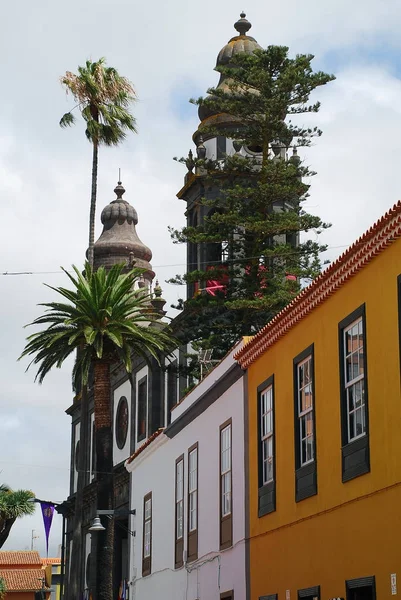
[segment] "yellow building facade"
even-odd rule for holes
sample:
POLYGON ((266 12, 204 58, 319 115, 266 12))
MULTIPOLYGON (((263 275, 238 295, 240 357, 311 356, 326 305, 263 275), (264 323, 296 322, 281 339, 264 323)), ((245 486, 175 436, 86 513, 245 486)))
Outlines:
POLYGON ((236 356, 242 367, 247 369, 248 405, 248 492, 248 563, 250 600, 329 600, 337 597, 352 600, 380 600, 401 594, 401 432, 400 343, 401 206, 400 202, 378 222, 256 336, 250 340, 236 356))

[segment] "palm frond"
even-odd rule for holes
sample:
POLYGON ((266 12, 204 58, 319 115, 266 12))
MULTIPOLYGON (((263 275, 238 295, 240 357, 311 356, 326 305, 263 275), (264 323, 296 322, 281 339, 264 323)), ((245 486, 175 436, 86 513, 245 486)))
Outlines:
POLYGON ((67 128, 65 127, 71 126, 75 123, 75 119, 74 115, 70 112, 66 112, 60 120, 59 125, 63 128, 67 128))
POLYGON ((73 382, 87 384, 91 362, 105 359, 109 360, 113 356, 122 360, 127 371, 132 368, 131 359, 132 354, 142 357, 150 364, 152 359, 160 362, 161 353, 170 353, 177 344, 168 328, 149 327, 149 324, 159 319, 151 307, 149 295, 136 288, 137 281, 144 270, 136 268, 124 274, 125 265, 115 265, 108 272, 102 266, 95 273, 87 263, 83 271, 74 266, 72 274, 63 269, 73 286, 71 290, 61 287, 52 289, 69 302, 51 302, 42 304, 46 309, 45 313, 35 319, 30 325, 36 326, 46 325, 47 327, 28 336, 26 345, 19 359, 28 356, 32 357, 27 369, 33 365, 37 366, 36 381, 42 382, 51 369, 61 367, 66 359, 74 352, 76 357, 73 369, 73 382))

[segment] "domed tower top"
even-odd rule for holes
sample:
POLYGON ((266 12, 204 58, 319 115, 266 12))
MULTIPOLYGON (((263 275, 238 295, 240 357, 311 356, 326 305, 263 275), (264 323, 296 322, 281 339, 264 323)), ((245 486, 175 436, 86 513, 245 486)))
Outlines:
MULTIPOLYGON (((253 25, 246 19, 246 14, 242 12, 239 20, 233 25, 239 35, 232 37, 229 41, 220 51, 217 57, 216 66, 216 70, 220 66, 230 65, 231 59, 236 55, 241 53, 252 54, 257 49, 261 50, 262 49, 255 39, 247 34, 247 33, 253 25)), ((199 105, 198 114, 201 121, 203 121, 215 113, 203 105, 199 105)), ((228 90, 227 83, 227 77, 228 76, 221 74, 217 88, 222 88, 228 90)))
POLYGON ((246 19, 246 15, 243 11, 240 15, 240 19, 234 24, 234 28, 238 31, 239 35, 233 37, 229 41, 221 50, 218 55, 216 63, 216 67, 229 64, 233 56, 240 53, 252 54, 257 49, 261 49, 261 47, 253 37, 246 35, 252 26, 250 22, 246 19))
POLYGON ((145 269, 143 276, 146 285, 149 289, 155 275, 150 262, 153 253, 138 237, 135 226, 139 223, 136 210, 123 197, 125 189, 119 181, 114 191, 118 197, 105 207, 101 214, 101 220, 103 224, 103 232, 94 245, 94 265, 95 269, 102 265, 108 268, 115 264, 126 263, 128 267, 137 267, 145 269))

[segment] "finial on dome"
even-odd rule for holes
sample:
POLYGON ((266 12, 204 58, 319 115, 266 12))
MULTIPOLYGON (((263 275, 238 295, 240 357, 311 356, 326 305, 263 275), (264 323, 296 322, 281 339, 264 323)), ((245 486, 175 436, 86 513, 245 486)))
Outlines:
POLYGON ((118 181, 118 183, 114 190, 115 193, 117 197, 117 201, 118 200, 122 199, 122 197, 126 190, 125 189, 123 186, 121 181, 118 181))
POLYGON ((160 285, 158 280, 157 279, 155 285, 154 290, 154 294, 157 298, 161 297, 162 293, 162 289, 160 285))
POLYGON ((290 160, 290 162, 297 166, 300 164, 301 160, 298 154, 296 146, 293 146, 293 153, 289 160, 290 160))
POLYGON ((246 35, 246 34, 252 26, 250 22, 246 19, 246 15, 243 11, 242 13, 241 11, 240 18, 234 25, 234 28, 238 31, 240 35, 246 35))

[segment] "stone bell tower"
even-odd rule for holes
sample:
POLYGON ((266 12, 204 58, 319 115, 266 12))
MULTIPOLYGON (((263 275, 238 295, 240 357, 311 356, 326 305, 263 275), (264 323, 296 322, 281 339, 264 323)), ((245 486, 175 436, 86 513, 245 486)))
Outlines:
MULTIPOLYGON (((259 148, 237 148, 235 142, 227 136, 227 131, 238 128, 238 120, 227 114, 223 113, 218 114, 201 105, 198 110, 200 122, 199 127, 193 136, 198 158, 218 160, 239 151, 244 155, 248 154, 254 156, 258 154, 259 148), (202 135, 200 130, 204 126, 212 126, 216 129, 222 128, 222 135, 202 135)), ((199 205, 199 199, 204 198, 211 201, 219 196, 219 188, 215 185, 205 185, 205 178, 200 171, 194 168, 192 150, 186 162, 188 171, 185 177, 183 188, 178 192, 177 197, 185 201, 187 205, 186 214, 188 227, 195 227, 201 224, 206 216, 210 215, 211 207, 199 205)), ((240 19, 233 25, 237 32, 218 53, 216 67, 230 64, 232 57, 240 53, 246 53, 251 54, 256 50, 261 48, 255 39, 247 34, 253 25, 246 19, 245 13, 241 13, 240 19)), ((224 248, 219 244, 203 244, 187 243, 187 272, 198 270, 206 271, 209 265, 215 265, 224 261, 224 248)), ((196 283, 187 283, 187 298, 191 298, 197 291, 196 283)), ((227 77, 221 73, 217 88, 228 90, 227 77)))
POLYGON ((120 180, 114 190, 117 197, 104 208, 101 214, 101 221, 103 225, 103 231, 99 238, 94 245, 94 269, 102 266, 109 268, 115 264, 126 263, 127 268, 137 267, 145 269, 139 286, 146 288, 150 292, 153 279, 155 275, 151 267, 152 251, 139 239, 136 229, 138 222, 138 216, 134 207, 123 198, 125 190, 120 180))

